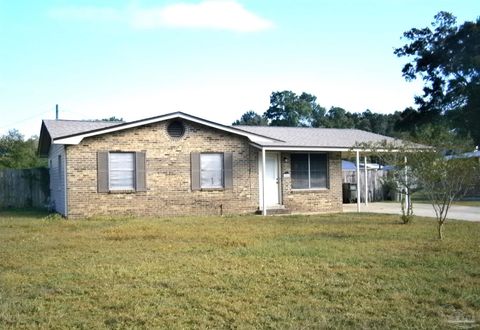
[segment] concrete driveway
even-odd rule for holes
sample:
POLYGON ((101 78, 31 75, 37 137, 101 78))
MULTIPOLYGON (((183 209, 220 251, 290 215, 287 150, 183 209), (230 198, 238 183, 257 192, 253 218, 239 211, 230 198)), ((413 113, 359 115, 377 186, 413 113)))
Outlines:
MULTIPOLYGON (((471 221, 480 222, 480 207, 466 206, 460 206, 452 205, 446 219, 471 221)), ((361 212, 396 214, 401 214, 401 207, 399 203, 389 202, 376 202, 374 203, 370 203, 366 207, 362 202, 361 207, 361 212)), ((418 203, 414 203, 413 206, 414 215, 429 217, 435 217, 435 213, 431 204, 418 203)), ((343 212, 357 212, 357 204, 343 204, 343 212)))

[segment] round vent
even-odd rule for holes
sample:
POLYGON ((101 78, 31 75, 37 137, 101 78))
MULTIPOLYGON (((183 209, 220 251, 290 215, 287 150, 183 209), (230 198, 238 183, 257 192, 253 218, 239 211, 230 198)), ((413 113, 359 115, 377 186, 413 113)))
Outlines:
POLYGON ((182 122, 178 121, 172 121, 167 127, 167 131, 170 136, 174 138, 178 138, 183 136, 185 132, 185 128, 182 122))

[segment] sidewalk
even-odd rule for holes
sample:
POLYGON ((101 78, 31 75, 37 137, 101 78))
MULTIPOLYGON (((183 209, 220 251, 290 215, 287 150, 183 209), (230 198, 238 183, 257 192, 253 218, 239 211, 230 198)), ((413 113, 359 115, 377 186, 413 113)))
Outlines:
MULTIPOLYGON (((468 221, 480 222, 480 207, 468 206, 462 206, 452 205, 448 213, 447 219, 463 220, 468 221)), ((401 214, 401 207, 399 203, 391 202, 376 202, 374 203, 369 203, 367 207, 362 202, 360 211, 363 212, 392 214, 401 214)), ((435 217, 435 213, 431 204, 417 203, 413 203, 413 209, 414 215, 429 217, 435 217)), ((357 204, 343 204, 343 212, 357 212, 357 204)))

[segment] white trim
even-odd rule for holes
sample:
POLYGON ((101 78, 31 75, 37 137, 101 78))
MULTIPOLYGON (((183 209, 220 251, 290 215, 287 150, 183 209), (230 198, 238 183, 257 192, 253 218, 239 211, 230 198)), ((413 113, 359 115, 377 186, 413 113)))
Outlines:
POLYGON ((261 136, 253 133, 249 133, 238 129, 232 128, 219 124, 181 113, 174 113, 166 115, 138 121, 117 126, 96 130, 92 132, 88 132, 69 137, 60 137, 52 140, 54 144, 63 144, 72 145, 79 144, 83 139, 87 137, 110 133, 118 131, 136 127, 176 118, 180 118, 217 129, 234 134, 246 137, 252 142, 263 143, 271 143, 278 140, 261 136))
POLYGON ((265 216, 267 215, 267 212, 265 198, 265 183, 266 163, 266 151, 263 147, 262 149, 262 215, 265 216))
POLYGON ((64 169, 63 173, 64 181, 64 196, 65 212, 64 216, 67 217, 68 217, 68 201, 67 182, 67 150, 65 146, 64 147, 64 164, 62 164, 62 165, 64 169))
POLYGON ((365 186, 365 206, 368 206, 368 175, 367 160, 367 156, 364 156, 364 168, 365 186))
POLYGON ((357 194, 357 212, 360 212, 361 208, 360 203, 360 192, 361 194, 360 187, 360 154, 358 150, 356 152, 356 172, 357 190, 356 188, 357 194))
POLYGON ((345 148, 339 147, 309 147, 287 146, 264 146, 254 143, 250 143, 250 145, 256 148, 260 149, 264 148, 267 151, 304 151, 308 152, 309 151, 316 152, 314 151, 323 152, 360 152, 358 151, 367 152, 397 152, 400 150, 392 149, 394 150, 384 149, 367 149, 351 147, 350 148, 344 147, 345 148))

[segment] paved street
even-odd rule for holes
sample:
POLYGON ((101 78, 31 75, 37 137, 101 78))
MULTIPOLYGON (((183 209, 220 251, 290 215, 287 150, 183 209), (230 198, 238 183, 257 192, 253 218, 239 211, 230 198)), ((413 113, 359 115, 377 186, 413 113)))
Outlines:
MULTIPOLYGON (((480 207, 466 206, 459 206, 453 205, 450 209, 448 213, 447 219, 463 220, 480 222, 480 207)), ((367 207, 362 203, 361 206, 361 212, 383 213, 392 214, 401 214, 401 207, 399 203, 387 202, 377 202, 373 203, 369 203, 367 207)), ((414 203, 413 209, 414 211, 414 215, 430 217, 435 217, 435 213, 431 204, 418 203, 414 203)), ((343 212, 357 212, 357 204, 343 204, 343 212)))

